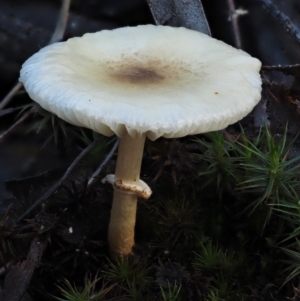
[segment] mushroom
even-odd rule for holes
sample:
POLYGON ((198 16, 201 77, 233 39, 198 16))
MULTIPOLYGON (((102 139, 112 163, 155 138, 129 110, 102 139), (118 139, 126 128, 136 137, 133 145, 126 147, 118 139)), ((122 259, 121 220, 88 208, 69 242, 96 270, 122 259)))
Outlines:
POLYGON ((261 62, 242 51, 201 33, 183 28, 174 28, 166 26, 143 25, 135 27, 128 27, 86 34, 79 38, 74 38, 45 47, 26 61, 22 67, 20 79, 31 98, 43 107, 71 124, 89 128, 106 136, 117 135, 120 139, 115 175, 108 175, 103 181, 113 184, 114 193, 108 237, 112 258, 119 258, 131 254, 134 243, 134 230, 136 217, 137 197, 148 199, 152 193, 147 184, 140 179, 140 173, 144 144, 146 137, 152 140, 162 137, 173 138, 219 130, 239 120, 250 112, 260 99, 261 81, 259 73, 261 62))

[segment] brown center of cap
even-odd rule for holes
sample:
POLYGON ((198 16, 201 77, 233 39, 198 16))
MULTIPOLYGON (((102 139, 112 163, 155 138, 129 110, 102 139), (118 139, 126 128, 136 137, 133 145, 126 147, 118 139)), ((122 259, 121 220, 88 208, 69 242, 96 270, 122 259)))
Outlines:
POLYGON ((163 80, 164 78, 165 77, 155 71, 148 68, 142 67, 136 67, 129 66, 121 68, 112 74, 112 76, 123 82, 126 82, 134 84, 145 84, 158 83, 158 82, 163 80))

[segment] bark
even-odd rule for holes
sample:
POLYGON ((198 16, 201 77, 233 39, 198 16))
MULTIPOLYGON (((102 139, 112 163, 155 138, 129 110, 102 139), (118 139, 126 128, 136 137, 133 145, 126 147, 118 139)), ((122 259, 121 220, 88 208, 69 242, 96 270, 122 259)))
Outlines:
POLYGON ((27 258, 27 259, 14 265, 9 271, 5 279, 2 295, 0 299, 2 301, 20 301, 31 300, 27 294, 26 295, 26 290, 31 280, 34 270, 39 266, 42 256, 47 244, 47 240, 41 241, 36 237, 32 242, 27 258))

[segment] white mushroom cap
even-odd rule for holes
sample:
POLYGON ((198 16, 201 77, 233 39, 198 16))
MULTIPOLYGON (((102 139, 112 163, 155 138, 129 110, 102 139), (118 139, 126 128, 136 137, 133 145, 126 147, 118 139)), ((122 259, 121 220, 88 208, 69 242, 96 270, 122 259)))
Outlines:
POLYGON ((242 51, 201 33, 183 28, 175 28, 164 26, 145 25, 87 34, 80 38, 72 38, 65 42, 53 44, 42 49, 26 61, 22 67, 20 79, 31 98, 37 102, 45 109, 57 115, 61 118, 75 125, 86 127, 108 136, 116 134, 120 137, 127 131, 131 136, 137 138, 144 134, 152 140, 162 136, 168 138, 179 137, 222 129, 246 116, 260 100, 261 82, 259 73, 261 62, 242 51))

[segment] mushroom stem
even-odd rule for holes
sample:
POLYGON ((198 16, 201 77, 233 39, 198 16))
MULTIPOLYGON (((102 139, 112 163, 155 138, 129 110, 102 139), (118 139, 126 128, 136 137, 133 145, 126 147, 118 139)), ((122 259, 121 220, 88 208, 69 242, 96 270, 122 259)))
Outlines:
MULTIPOLYGON (((121 190, 115 187, 108 234, 108 239, 111 257, 115 259, 121 258, 130 254, 134 243, 134 231, 136 219, 137 197, 136 193, 121 190)), ((125 182, 135 184, 139 184, 140 172, 142 159, 145 140, 146 136, 144 134, 141 138, 137 139, 132 138, 128 133, 120 139, 118 151, 118 155, 115 176, 115 181, 125 182)))

